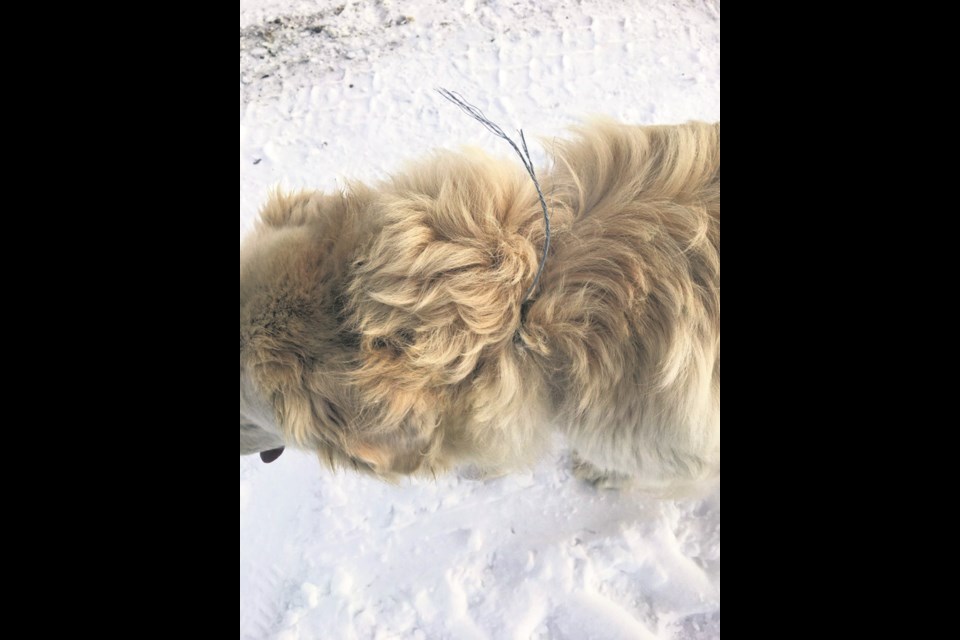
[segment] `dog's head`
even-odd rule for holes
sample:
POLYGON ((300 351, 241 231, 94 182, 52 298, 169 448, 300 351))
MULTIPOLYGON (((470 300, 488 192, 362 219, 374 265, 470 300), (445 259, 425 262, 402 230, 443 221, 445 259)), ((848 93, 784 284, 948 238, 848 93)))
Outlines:
POLYGON ((352 467, 385 476, 443 467, 441 450, 455 446, 456 421, 476 410, 476 397, 469 397, 485 361, 501 362, 502 350, 512 347, 525 291, 536 270, 537 252, 516 227, 539 228, 535 196, 522 179, 475 161, 444 162, 373 191, 359 186, 336 196, 304 193, 291 196, 272 195, 257 227, 240 248, 240 308, 241 454, 270 452, 264 458, 272 458, 283 445, 316 451, 329 465, 352 467), (518 206, 514 195, 522 187, 530 206, 518 206), (444 415, 446 440, 438 427, 438 415, 444 415))
POLYGON ((388 401, 366 390, 357 374, 376 359, 370 351, 390 350, 382 341, 368 341, 367 347, 348 311, 351 279, 358 262, 356 257, 363 232, 345 197, 315 194, 273 195, 262 213, 257 229, 242 243, 240 257, 240 455, 259 453, 264 461, 274 461, 286 445, 317 452, 331 466, 345 466, 389 476, 395 473, 411 473, 423 465, 433 449, 433 409, 425 406, 423 394, 403 392, 404 383, 396 384, 388 401))
POLYGON ((240 455, 259 453, 265 462, 274 461, 288 444, 308 449, 335 449, 345 434, 345 425, 341 410, 334 407, 334 399, 342 395, 335 387, 349 353, 342 341, 335 298, 342 288, 343 257, 334 250, 335 214, 340 212, 334 200, 308 194, 288 196, 273 194, 256 229, 240 246, 240 455))

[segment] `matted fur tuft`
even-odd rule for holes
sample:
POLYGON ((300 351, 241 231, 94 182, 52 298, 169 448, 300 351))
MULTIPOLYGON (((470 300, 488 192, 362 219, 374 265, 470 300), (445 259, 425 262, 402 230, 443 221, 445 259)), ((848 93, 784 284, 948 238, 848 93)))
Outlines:
POLYGON ((500 471, 535 461, 555 427, 566 434, 579 455, 578 473, 595 481, 630 477, 646 487, 663 491, 716 474, 719 468, 720 202, 719 123, 640 128, 600 120, 576 130, 575 138, 552 145, 555 167, 541 178, 553 223, 553 247, 532 300, 523 300, 536 274, 544 241, 542 214, 532 182, 514 162, 494 160, 480 153, 440 153, 373 188, 353 184, 341 194, 272 194, 254 231, 241 248, 241 452, 280 441, 315 450, 329 463, 372 471, 384 477, 469 463, 500 471), (264 433, 250 434, 251 422, 264 433))

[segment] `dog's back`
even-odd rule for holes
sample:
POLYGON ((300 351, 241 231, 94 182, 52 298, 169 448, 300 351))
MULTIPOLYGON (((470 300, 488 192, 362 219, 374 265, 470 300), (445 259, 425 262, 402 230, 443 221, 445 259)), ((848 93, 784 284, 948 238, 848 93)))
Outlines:
POLYGON ((581 130, 578 140, 559 143, 555 149, 556 167, 545 183, 554 217, 553 247, 535 300, 527 312, 524 330, 532 344, 543 344, 544 360, 552 390, 556 422, 565 427, 580 456, 595 467, 598 474, 629 474, 654 487, 683 478, 694 480, 713 473, 719 466, 720 326, 720 124, 691 123, 679 126, 638 127, 598 122, 581 130))

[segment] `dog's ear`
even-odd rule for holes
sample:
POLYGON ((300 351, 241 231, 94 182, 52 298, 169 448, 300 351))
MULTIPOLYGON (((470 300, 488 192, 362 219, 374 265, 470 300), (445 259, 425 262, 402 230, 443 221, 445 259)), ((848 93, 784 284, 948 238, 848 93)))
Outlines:
POLYGON ((319 216, 326 216, 335 220, 341 217, 345 206, 342 194, 326 194, 322 192, 305 190, 289 193, 285 193, 278 189, 274 189, 260 212, 260 220, 262 224, 274 229, 302 226, 315 219, 319 216))
POLYGON ((440 449, 442 434, 438 426, 444 400, 429 391, 410 392, 397 388, 395 392, 379 400, 364 390, 364 409, 346 434, 343 448, 349 456, 365 463, 380 475, 409 474, 426 467, 434 470, 439 463, 436 455, 440 449))
POLYGON ((434 425, 426 425, 417 419, 409 419, 395 429, 384 431, 380 429, 373 433, 352 435, 351 442, 344 448, 349 455, 363 462, 379 475, 410 474, 422 469, 425 463, 432 467, 436 462, 435 454, 439 448, 440 440, 435 437, 438 433, 434 425))

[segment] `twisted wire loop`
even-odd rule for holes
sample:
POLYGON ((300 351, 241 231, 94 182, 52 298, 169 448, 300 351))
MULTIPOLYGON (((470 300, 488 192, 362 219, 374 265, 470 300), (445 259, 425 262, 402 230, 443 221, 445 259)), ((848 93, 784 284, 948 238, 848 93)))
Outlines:
POLYGON ((482 124, 488 131, 509 143, 520 158, 526 170, 534 184, 542 207, 545 225, 545 241, 541 259, 536 275, 524 299, 524 303, 528 302, 532 296, 539 282, 549 251, 551 239, 551 232, 550 217, 543 193, 535 172, 523 131, 518 130, 523 150, 495 123, 486 117, 480 109, 466 101, 460 94, 443 88, 438 88, 437 92, 442 96, 453 103, 468 115, 482 124))

